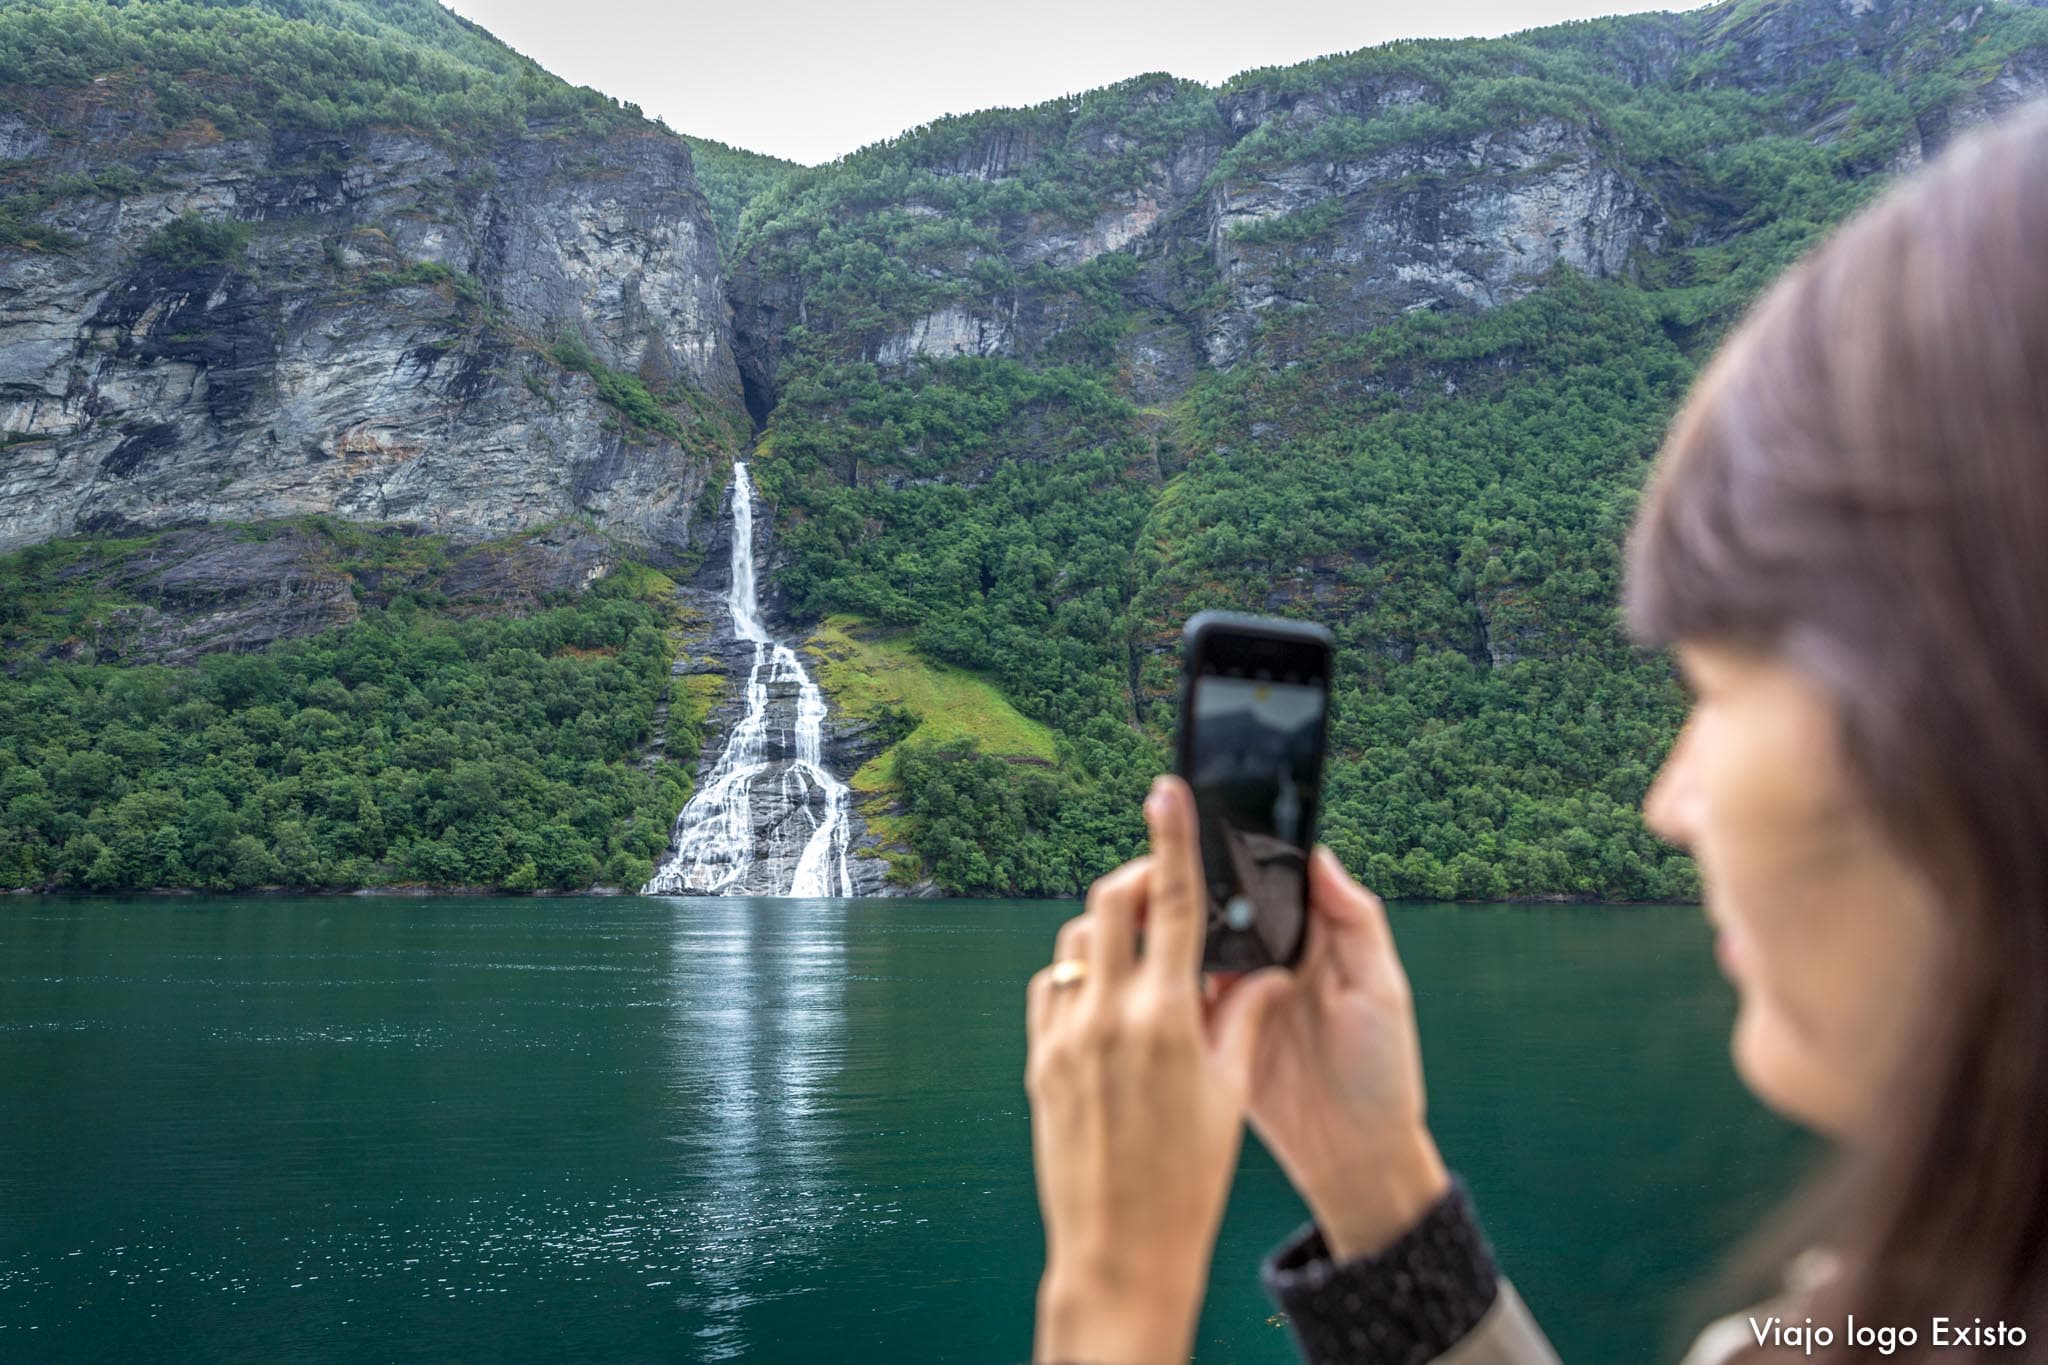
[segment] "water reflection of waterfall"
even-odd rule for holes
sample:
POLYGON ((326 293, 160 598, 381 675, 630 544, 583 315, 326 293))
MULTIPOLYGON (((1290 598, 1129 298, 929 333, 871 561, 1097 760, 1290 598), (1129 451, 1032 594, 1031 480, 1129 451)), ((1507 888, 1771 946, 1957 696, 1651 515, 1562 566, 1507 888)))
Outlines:
POLYGON ((815 897, 855 894, 848 864, 850 821, 848 788, 822 766, 823 725, 828 713, 821 693, 792 648, 771 640, 759 616, 753 538, 753 490, 745 462, 735 462, 732 489, 733 532, 728 607, 736 640, 752 645, 752 660, 744 688, 744 709, 712 771, 678 816, 670 856, 643 889, 643 894, 742 894, 815 897), (772 711, 794 709, 780 737, 772 729, 772 711))
POLYGON ((778 1300, 811 1291, 832 1273, 832 1251, 874 1215, 870 1199, 847 1185, 843 1171, 847 1128, 830 1101, 846 1056, 846 922, 843 907, 772 907, 737 899, 712 901, 675 922, 669 985, 672 1129, 685 1223, 678 1230, 686 1247, 675 1303, 696 1322, 691 1356, 710 1362, 760 1354, 753 1337, 778 1300))

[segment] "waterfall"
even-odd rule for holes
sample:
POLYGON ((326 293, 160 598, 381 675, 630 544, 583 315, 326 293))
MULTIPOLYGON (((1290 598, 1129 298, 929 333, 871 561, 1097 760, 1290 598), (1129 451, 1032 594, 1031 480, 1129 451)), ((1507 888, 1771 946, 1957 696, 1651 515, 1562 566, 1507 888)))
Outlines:
POLYGON ((746 463, 735 462, 732 490, 733 530, 728 608, 736 640, 753 648, 744 694, 744 709, 714 767, 678 816, 669 857, 642 890, 644 894, 740 894, 816 897, 854 894, 854 884, 848 868, 849 790, 822 765, 823 725, 828 712, 821 693, 793 649, 770 638, 760 619, 753 545, 753 492, 746 463))

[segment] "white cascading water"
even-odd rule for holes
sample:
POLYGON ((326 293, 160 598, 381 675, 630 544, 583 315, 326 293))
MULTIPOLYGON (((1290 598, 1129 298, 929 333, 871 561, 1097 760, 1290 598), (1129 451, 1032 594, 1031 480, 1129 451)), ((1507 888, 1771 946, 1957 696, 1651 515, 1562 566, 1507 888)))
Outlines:
POLYGON ((759 617, 753 546, 753 492, 745 462, 734 463, 731 580, 727 601, 737 639, 753 644, 753 659, 745 690, 745 708, 714 768, 677 817, 670 856, 642 890, 652 895, 733 893, 801 897, 853 895, 854 886, 847 863, 850 822, 848 788, 822 766, 823 724, 828 712, 820 691, 791 648, 770 639, 759 617), (769 756, 771 701, 786 697, 792 684, 796 691, 792 733, 794 756, 784 761, 769 756), (756 837, 756 799, 788 813, 774 828, 756 837), (796 834, 804 839, 786 878, 779 871, 796 834), (774 845, 763 858, 760 837, 774 845))

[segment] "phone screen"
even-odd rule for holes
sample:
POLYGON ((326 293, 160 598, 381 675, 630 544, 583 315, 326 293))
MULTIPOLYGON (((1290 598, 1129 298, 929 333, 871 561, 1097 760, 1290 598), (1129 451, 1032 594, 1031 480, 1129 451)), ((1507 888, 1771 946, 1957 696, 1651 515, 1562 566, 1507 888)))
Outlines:
POLYGON ((1206 966, 1213 970, 1243 970, 1295 960, 1305 926, 1306 857, 1315 826, 1327 695, 1324 678, 1240 676, 1203 672, 1194 679, 1190 697, 1192 734, 1185 771, 1196 799, 1210 903, 1206 966))

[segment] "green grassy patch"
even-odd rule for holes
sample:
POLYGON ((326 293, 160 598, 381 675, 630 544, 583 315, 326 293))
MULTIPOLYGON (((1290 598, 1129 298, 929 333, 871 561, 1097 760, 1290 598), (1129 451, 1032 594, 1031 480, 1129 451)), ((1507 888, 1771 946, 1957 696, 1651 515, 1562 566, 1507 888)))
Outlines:
MULTIPOLYGON (((623 584, 629 595, 639 600, 665 605, 673 604, 677 586, 670 576, 658 569, 630 560, 613 571, 612 576, 623 584)), ((702 613, 691 613, 700 617, 702 613)))
POLYGON ((474 276, 434 261, 414 261, 396 270, 367 272, 361 279, 363 289, 377 292, 406 287, 424 287, 447 290, 456 298, 475 307, 482 307, 486 301, 483 285, 474 276))
POLYGON ((100 571, 156 544, 159 534, 121 539, 75 539, 46 542, 0 557, 0 656, 79 640, 116 609, 134 605, 130 597, 104 588, 100 571))
POLYGON ((905 634, 876 635, 857 616, 835 615, 827 618, 803 645, 817 666, 820 685, 848 715, 865 720, 883 720, 900 713, 916 723, 850 778, 854 791, 871 796, 894 787, 894 754, 901 743, 929 746, 971 740, 987 755, 1052 764, 1055 758, 1053 735, 1047 727, 1021 714, 991 683, 965 670, 931 662, 916 654, 905 634))
POLYGON ((726 697, 730 689, 729 681, 722 675, 714 673, 685 675, 677 679, 671 713, 672 718, 685 713, 691 726, 700 733, 704 720, 726 697))
POLYGON ((682 424, 637 376, 609 367, 597 358, 580 336, 566 332, 549 351, 550 357, 564 369, 584 373, 594 381, 600 399, 615 409, 632 427, 661 434, 682 445, 687 441, 682 424))
POLYGON ((255 224, 240 221, 207 219, 189 212, 154 232, 143 245, 143 254, 149 259, 178 268, 228 267, 239 262, 255 230, 255 224))
MULTIPOLYGON (((686 794, 695 790, 690 771, 703 744, 705 723, 709 715, 726 697, 730 685, 725 677, 714 673, 682 675, 673 679, 668 712, 666 751, 672 756, 687 756, 682 785, 686 794)), ((673 640, 678 628, 672 627, 669 635, 673 640)))

